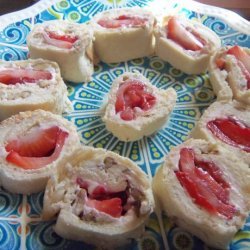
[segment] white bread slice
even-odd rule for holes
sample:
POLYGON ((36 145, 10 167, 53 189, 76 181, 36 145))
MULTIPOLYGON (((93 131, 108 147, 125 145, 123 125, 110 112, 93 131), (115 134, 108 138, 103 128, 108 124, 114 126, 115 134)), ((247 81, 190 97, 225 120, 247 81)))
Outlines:
POLYGON ((29 194, 41 191, 45 188, 49 176, 53 174, 57 167, 60 167, 59 162, 74 151, 78 147, 80 146, 80 141, 75 126, 65 119, 58 115, 53 114, 49 112, 41 110, 36 110, 34 111, 30 111, 22 112, 7 119, 0 123, 0 131, 1 135, 0 140, 0 185, 9 191, 14 193, 29 194), (5 147, 9 141, 14 140, 26 135, 28 136, 29 132, 37 128, 47 129, 53 126, 57 126, 64 131, 68 133, 68 136, 65 140, 62 149, 58 158, 49 164, 37 169, 24 169, 6 160, 8 153, 5 147))
POLYGON ((175 105, 177 97, 176 91, 172 88, 168 88, 167 90, 159 89, 151 84, 149 80, 139 73, 134 73, 126 72, 115 79, 111 87, 108 99, 108 103, 105 110, 105 113, 102 119, 105 122, 106 128, 122 141, 133 141, 141 139, 143 136, 147 136, 153 133, 161 128, 166 122, 169 116, 175 105), (146 87, 146 91, 150 93, 156 97, 156 102, 150 110, 144 111, 138 107, 135 108, 137 117, 133 120, 127 121, 120 118, 120 113, 116 113, 115 105, 117 98, 117 93, 122 83, 129 79, 132 80, 138 80, 143 83, 146 87))
POLYGON ((206 45, 200 50, 196 51, 186 50, 178 44, 172 40, 167 38, 166 31, 166 26, 171 15, 164 18, 162 26, 157 26, 155 29, 155 36, 156 40, 155 51, 157 56, 166 61, 176 68, 188 74, 199 74, 204 72, 207 70, 210 57, 214 51, 220 47, 221 43, 220 39, 213 31, 202 24, 197 22, 186 19, 181 19, 184 24, 192 30, 199 34, 202 39, 206 41, 206 45))
MULTIPOLYGON (((237 64, 237 59, 232 55, 226 54, 227 50, 233 46, 228 46, 222 48, 215 53, 211 58, 209 64, 209 73, 210 81, 212 85, 214 91, 217 97, 217 100, 230 100, 233 98, 238 101, 243 102, 249 105, 250 103, 250 90, 244 90, 245 86, 247 85, 247 81, 241 70, 237 64), (217 67, 216 63, 216 59, 223 58, 226 62, 226 68, 222 70, 217 67)), ((242 47, 243 50, 250 55, 250 49, 248 48, 242 47)))
POLYGON ((46 220, 58 215, 54 231, 64 238, 82 241, 91 244, 109 249, 129 243, 131 239, 140 237, 144 229, 144 224, 154 207, 154 201, 150 183, 145 173, 134 163, 129 159, 112 152, 101 149, 97 149, 90 147, 82 147, 68 158, 60 160, 60 167, 55 175, 51 176, 46 188, 44 197, 43 216, 46 220), (90 197, 90 189, 81 188, 78 182, 78 178, 89 181, 93 187, 92 190, 99 184, 104 185, 108 193, 116 193, 126 190, 127 194, 126 206, 124 203, 125 213, 119 217, 114 217, 108 213, 102 212, 85 204, 90 197))
POLYGON ((222 102, 215 102, 207 108, 202 116, 194 128, 191 132, 190 136, 194 138, 200 139, 204 139, 212 143, 218 143, 232 151, 238 154, 239 159, 244 160, 250 168, 250 153, 243 150, 237 147, 232 146, 223 142, 215 136, 213 134, 207 127, 208 122, 218 118, 228 118, 232 117, 239 121, 249 128, 250 128, 250 107, 236 101, 232 101, 227 103, 222 102))
POLYGON ((100 13, 93 17, 91 24, 94 30, 95 41, 94 42, 94 49, 97 57, 102 61, 108 63, 115 63, 152 55, 154 51, 153 40, 153 30, 155 23, 155 19, 151 12, 145 10, 138 7, 129 8, 115 9, 110 10, 100 13), (142 26, 129 27, 107 28, 101 26, 97 23, 101 19, 114 19, 124 15, 124 16, 144 18, 147 19, 146 24, 142 26))
POLYGON ((9 117, 22 111, 41 109, 49 111, 56 114, 61 114, 66 111, 67 112, 71 110, 71 104, 67 96, 67 89, 60 74, 60 70, 57 63, 45 60, 39 59, 33 60, 29 60, 17 61, 0 61, 0 73, 4 70, 13 69, 15 73, 15 69, 26 69, 43 70, 48 72, 52 75, 52 79, 48 80, 38 80, 37 83, 26 83, 22 84, 18 83, 14 85, 7 85, 0 82, 0 121, 5 119, 9 117))
POLYGON ((153 179, 153 190, 155 195, 159 200, 162 208, 167 214, 169 218, 179 226, 203 240, 209 246, 221 249, 226 249, 236 232, 243 226, 248 214, 250 207, 250 171, 242 161, 236 157, 232 152, 228 151, 217 145, 209 143, 203 140, 197 140, 191 139, 172 149, 166 158, 163 164, 158 170, 153 179), (225 181, 230 184, 230 204, 234 205, 238 210, 231 220, 219 214, 210 214, 207 210, 196 204, 187 191, 180 183, 174 172, 179 170, 180 149, 186 147, 194 150, 195 154, 202 154, 202 158, 210 162, 214 162, 219 168, 225 181))
POLYGON ((76 83, 82 82, 86 82, 90 80, 93 73, 93 48, 92 44, 93 38, 93 33, 89 26, 85 24, 80 24, 70 23, 66 21, 60 20, 55 20, 53 21, 48 21, 41 24, 36 24, 32 30, 27 37, 27 44, 29 49, 30 57, 33 58, 42 58, 50 60, 57 62, 61 70, 62 77, 66 80, 76 83), (53 32, 57 34, 62 35, 77 37, 77 41, 74 42, 72 48, 69 49, 65 48, 61 48, 47 43, 43 35, 47 32, 53 32))

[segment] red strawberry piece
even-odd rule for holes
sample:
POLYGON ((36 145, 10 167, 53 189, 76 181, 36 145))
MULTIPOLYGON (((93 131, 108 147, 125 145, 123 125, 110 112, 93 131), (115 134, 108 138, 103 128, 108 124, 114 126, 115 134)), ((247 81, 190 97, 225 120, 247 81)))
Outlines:
POLYGON ((73 43, 77 41, 79 39, 75 36, 64 35, 60 35, 54 32, 48 31, 50 32, 47 32, 49 36, 51 39, 60 40, 66 42, 73 43))
POLYGON ((186 148, 182 148, 180 152, 179 167, 180 170, 190 175, 193 174, 194 174, 195 165, 194 164, 194 154, 192 149, 186 148))
MULTIPOLYGON (((192 149, 184 148, 182 148, 180 152, 179 169, 188 175, 189 178, 194 181, 202 180, 202 182, 206 183, 213 191, 214 194, 219 197, 226 202, 228 202, 228 190, 223 189, 220 185, 210 174, 206 169, 199 168, 200 166, 195 165, 195 157, 194 153, 192 149)), ((219 179, 224 181, 222 177, 220 176, 216 178, 221 178, 219 179)), ((199 162, 203 163, 203 160, 199 162)))
POLYGON ((212 162, 210 162, 202 160, 195 158, 194 161, 195 161, 195 165, 209 173, 210 176, 225 189, 228 189, 230 187, 228 183, 222 178, 223 174, 221 170, 220 170, 218 166, 217 166, 212 162))
POLYGON ((104 18, 99 20, 98 23, 101 26, 105 28, 111 28, 130 27, 137 27, 144 26, 148 19, 144 18, 137 17, 135 16, 130 16, 122 15, 114 19, 112 19, 104 18))
POLYGON ((5 148, 9 153, 6 158, 7 161, 15 165, 24 169, 37 169, 49 164, 56 160, 59 156, 63 146, 66 138, 68 137, 68 133, 59 128, 55 126, 47 129, 38 129, 34 130, 26 136, 21 137, 12 141, 8 142, 5 148))
POLYGON ((2 83, 8 85, 13 85, 18 83, 22 84, 27 83, 35 83, 40 80, 48 80, 52 79, 52 77, 51 73, 47 71, 30 69, 14 68, 6 68, 8 69, 0 70, 0 83, 2 83))
POLYGON ((216 58, 215 62, 217 67, 221 70, 223 70, 225 68, 225 64, 226 62, 224 58, 220 57, 219 57, 217 58, 216 58))
POLYGON ((187 27, 184 26, 179 18, 175 17, 171 17, 168 22, 167 27, 167 37, 175 42, 185 49, 188 50, 197 51, 203 48, 204 46, 203 44, 204 42, 196 33, 190 30, 190 32, 187 27))
POLYGON ((120 113, 120 116, 122 120, 129 121, 134 120, 136 118, 135 115, 134 110, 129 107, 128 106, 125 110, 120 113))
POLYGON ((235 56, 238 61, 238 65, 240 68, 242 72, 246 78, 247 82, 247 89, 250 89, 250 55, 239 46, 233 46, 227 51, 227 55, 228 54, 235 56))
POLYGON ((143 110, 144 111, 146 111, 152 108, 156 101, 156 97, 146 91, 145 86, 143 83, 137 80, 132 80, 128 79, 120 85, 120 86, 117 93, 117 97, 115 105, 116 113, 120 113, 120 114, 121 119, 128 121, 136 118, 136 114, 134 108, 139 108, 143 110))
POLYGON ((88 184, 89 186, 88 182, 80 177, 77 177, 76 182, 80 187, 81 188, 87 190, 88 188, 88 184))
POLYGON ((87 190, 88 194, 90 198, 97 199, 106 196, 106 195, 108 192, 106 186, 97 182, 90 180, 83 179, 80 177, 78 177, 76 181, 79 186, 84 189, 87 190))
POLYGON ((93 199, 89 199, 86 201, 86 205, 90 207, 94 208, 99 211, 104 213, 108 214, 113 217, 118 218, 121 216, 122 212, 122 200, 119 198, 111 198, 113 199, 101 200, 101 201, 93 199))
POLYGON ((210 121, 207 123, 207 127, 215 137, 216 137, 225 143, 230 145, 241 149, 247 152, 250 152, 250 128, 248 127, 240 121, 235 119, 231 117, 224 119, 222 119, 218 118, 210 121))
POLYGON ((221 186, 208 172, 203 170, 203 169, 196 167, 195 170, 195 172, 198 178, 202 180, 209 188, 212 192, 218 199, 219 200, 226 204, 228 204, 229 200, 229 189, 226 189, 221 186))
POLYGON ((17 152, 20 156, 33 157, 40 157, 49 156, 53 150, 54 150, 57 138, 57 134, 59 130, 59 128, 55 126, 52 127, 44 130, 42 130, 39 128, 34 130, 29 133, 26 134, 26 135, 8 142, 5 148, 7 152, 13 151, 17 152))
MULTIPOLYGON (((197 162, 193 149, 183 148, 180 150, 179 171, 174 172, 181 184, 186 190, 193 199, 195 203, 199 205, 208 211, 212 213, 218 213, 224 215, 226 218, 231 219, 236 211, 235 207, 229 203, 229 192, 228 188, 224 188, 220 183, 221 182, 225 182, 227 187, 229 187, 229 183, 228 185, 219 174, 216 167, 212 170, 214 164, 209 166, 210 170, 208 171, 203 169, 206 168, 206 164, 201 168, 194 163, 197 162), (217 182, 209 172, 209 171, 217 171, 217 179, 221 181, 219 182, 217 182)), ((200 160, 201 164, 203 162, 200 160)))
POLYGON ((78 40, 78 38, 74 36, 62 35, 60 35, 54 32, 45 32, 47 31, 43 32, 43 36, 46 42, 47 43, 54 46, 59 48, 70 49, 72 48, 74 43, 78 40))
POLYGON ((210 204, 206 198, 207 197, 202 196, 197 185, 193 180, 188 177, 188 174, 185 173, 180 171, 178 171, 175 173, 179 181, 184 188, 185 186, 185 188, 190 196, 194 199, 194 202, 202 207, 207 209, 209 212, 214 214, 216 213, 216 209, 210 204))

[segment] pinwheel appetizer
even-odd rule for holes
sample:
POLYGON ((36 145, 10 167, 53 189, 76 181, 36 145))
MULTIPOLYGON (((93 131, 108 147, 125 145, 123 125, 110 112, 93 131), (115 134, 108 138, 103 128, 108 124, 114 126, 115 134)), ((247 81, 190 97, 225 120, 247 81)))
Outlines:
POLYGON ((154 207, 154 202, 150 183, 147 177, 143 171, 129 159, 109 151, 87 147, 82 147, 67 159, 62 159, 55 175, 50 178, 47 185, 44 197, 43 217, 48 220, 58 215, 55 227, 56 233, 65 238, 82 241, 109 249, 128 243, 133 239, 140 237, 144 229, 144 224, 154 207))
POLYGON ((75 127, 67 120, 59 116, 43 110, 32 111, 22 112, 3 121, 0 125, 0 183, 4 188, 13 193, 30 194, 43 190, 45 187, 49 176, 54 173, 55 169, 61 166, 57 164, 62 159, 73 152, 76 148, 80 146, 80 141, 75 127))
POLYGON ((213 143, 222 143, 224 147, 228 147, 232 152, 234 151, 238 153, 241 160, 245 160, 250 167, 250 107, 235 101, 226 103, 220 102, 214 103, 206 110, 196 126, 191 133, 191 137, 205 139, 213 143))
POLYGON ((122 9, 114 9, 103 12, 96 15, 91 22, 94 32, 95 39, 94 44, 95 53, 100 60, 107 63, 115 63, 147 56, 153 54, 153 30, 155 23, 155 19, 151 12, 138 8, 124 8, 122 9))
POLYGON ((89 81, 93 72, 93 63, 94 57, 92 48, 93 34, 92 30, 90 29, 88 25, 71 23, 61 20, 57 20, 53 21, 50 21, 35 25, 33 29, 27 37, 27 43, 31 59, 32 58, 42 58, 54 61, 58 63, 61 70, 62 77, 66 80, 76 83, 89 81))
POLYGON ((213 87, 214 92, 217 96, 217 100, 230 100, 233 98, 238 101, 243 102, 250 105, 250 49, 246 48, 240 47, 236 45, 232 47, 228 46, 218 50, 216 54, 211 58, 209 65, 209 71, 210 81, 213 87))
POLYGON ((155 31, 156 43, 156 55, 162 59, 170 63, 171 65, 187 74, 199 74, 205 72, 207 69, 210 57, 214 51, 220 47, 221 42, 218 36, 211 30, 205 26, 200 23, 192 21, 182 18, 178 16, 169 16, 164 18, 163 25, 156 27, 155 31))
POLYGON ((221 249, 227 249, 230 242, 235 234, 244 224, 250 208, 250 171, 242 161, 231 152, 217 145, 201 140, 190 139, 184 143, 172 149, 165 160, 163 164, 158 170, 153 180, 153 189, 163 209, 172 220, 178 225, 203 240, 209 246, 221 249))
POLYGON ((177 95, 173 88, 168 88, 167 90, 159 89, 151 84, 149 80, 139 73, 129 73, 127 72, 118 77, 113 83, 108 98, 108 103, 105 108, 105 113, 102 120, 106 123, 106 128, 122 141, 132 141, 140 139, 144 136, 150 135, 162 127, 167 120, 176 103, 177 95))
POLYGON ((58 114, 62 114, 63 111, 69 111, 71 107, 70 102, 67 97, 67 89, 60 75, 60 70, 57 64, 46 60, 38 59, 36 60, 10 61, 0 61, 0 121, 20 112, 29 110, 42 109, 58 114))

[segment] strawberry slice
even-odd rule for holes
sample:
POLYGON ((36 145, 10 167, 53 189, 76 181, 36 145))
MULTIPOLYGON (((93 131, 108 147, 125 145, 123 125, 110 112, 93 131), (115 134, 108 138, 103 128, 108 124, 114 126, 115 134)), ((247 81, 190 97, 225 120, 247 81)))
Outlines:
POLYGON ((118 17, 113 19, 104 18, 99 20, 98 23, 101 26, 105 28, 109 28, 111 29, 123 27, 137 27, 144 26, 148 19, 135 16, 130 16, 122 15, 118 17))
POLYGON ((212 178, 225 189, 226 189, 230 188, 229 184, 222 178, 223 173, 222 172, 219 168, 219 167, 214 164, 213 162, 209 162, 195 158, 194 161, 195 161, 195 165, 204 170, 207 171, 212 178))
POLYGON ((179 181, 184 188, 185 186, 185 188, 189 194, 194 200, 194 202, 202 207, 206 208, 210 213, 214 214, 216 213, 216 209, 211 205, 205 197, 201 195, 198 187, 197 186, 196 182, 190 179, 186 173, 179 171, 175 172, 175 173, 179 181))
POLYGON ((247 83, 247 89, 250 89, 250 55, 246 52, 239 46, 238 47, 237 45, 232 47, 227 51, 227 55, 228 54, 235 56, 238 61, 238 63, 237 63, 245 77, 246 77, 247 83))
POLYGON ((229 198, 229 189, 225 189, 207 172, 196 166, 195 171, 196 174, 198 178, 204 181, 208 187, 212 192, 218 199, 219 200, 226 204, 228 204, 229 198))
POLYGON ((85 179, 80 178, 82 177, 77 177, 76 182, 80 187, 86 190, 90 198, 96 199, 100 198, 104 196, 108 193, 106 186, 97 182, 91 180, 85 179))
POLYGON ((54 32, 49 31, 47 32, 49 36, 51 39, 60 40, 66 42, 73 43, 77 41, 79 39, 75 36, 64 35, 60 35, 54 32))
POLYGON ((126 121, 130 121, 136 118, 134 111, 129 107, 128 106, 125 110, 120 113, 120 115, 121 119, 126 121))
POLYGON ((118 90, 117 95, 115 106, 116 113, 120 113, 121 120, 122 119, 128 121, 135 119, 136 119, 136 113, 135 108, 139 108, 144 111, 146 111, 152 108, 156 102, 156 98, 145 90, 145 86, 141 81, 128 79, 121 84, 118 90))
POLYGON ((227 51, 227 55, 228 54, 234 55, 237 59, 243 63, 249 73, 250 71, 250 55, 244 50, 239 46, 237 45, 232 47, 227 51))
POLYGON ((122 200, 119 198, 111 198, 113 199, 101 200, 101 201, 93 199, 89 199, 86 201, 86 205, 99 211, 104 213, 108 214, 113 217, 118 218, 121 216, 122 212, 122 200))
POLYGON ((6 158, 7 161, 15 165, 24 169, 37 169, 49 164, 56 160, 59 156, 63 146, 66 138, 68 137, 68 133, 57 127, 50 127, 52 128, 41 130, 43 129, 39 129, 35 130, 27 135, 18 139, 8 142, 5 148, 9 153, 6 158))
POLYGON ((207 127, 215 137, 216 137, 227 144, 241 149, 247 152, 250 152, 250 127, 247 126, 242 122, 231 117, 224 119, 217 118, 219 119, 212 120, 207 123, 207 127))
POLYGON ((38 128, 34 130, 22 137, 9 141, 5 147, 6 151, 9 152, 12 150, 16 152, 21 156, 31 157, 35 156, 36 157, 40 157, 49 156, 54 150, 57 138, 57 134, 59 130, 59 128, 55 126, 52 127, 44 130, 42 130, 38 128))
POLYGON ((216 58, 215 62, 217 67, 221 70, 225 69, 226 60, 224 58, 220 57, 219 57, 217 58, 216 58))
POLYGON ((194 154, 192 149, 186 148, 182 148, 180 152, 179 167, 180 170, 190 175, 194 175, 194 171, 195 167, 194 162, 194 154))
POLYGON ((235 207, 229 203, 229 184, 225 182, 217 168, 213 163, 206 169, 207 164, 201 160, 197 160, 192 149, 183 148, 180 150, 179 171, 174 172, 178 179, 181 184, 187 191, 189 195, 193 198, 194 202, 204 208, 211 213, 216 214, 218 213, 224 215, 226 218, 231 219, 236 211, 235 207), (203 167, 202 169, 194 163, 199 161, 203 167), (218 183, 216 179, 213 178, 216 172, 216 177, 220 180, 218 183), (220 183, 226 183, 225 188, 220 183), (213 172, 213 175, 210 175, 210 172, 213 172), (212 169, 214 165, 216 169, 212 169))
POLYGON ((70 49, 72 48, 74 43, 78 40, 78 38, 74 36, 62 35, 60 35, 54 32, 49 31, 45 31, 44 33, 43 31, 43 36, 46 42, 47 43, 56 47, 66 49, 70 49))
POLYGON ((171 39, 182 47, 187 50, 197 51, 202 49, 204 47, 205 41, 194 31, 189 28, 184 26, 184 25, 179 18, 175 17, 171 17, 168 22, 166 29, 167 29, 167 38, 171 39))
POLYGON ((127 204, 128 196, 127 190, 128 186, 125 190, 121 190, 117 192, 112 192, 108 190, 106 186, 95 181, 87 179, 84 179, 80 177, 76 177, 76 183, 81 187, 79 188, 85 189, 87 192, 87 196, 86 205, 93 208, 97 209, 97 210, 108 214, 112 216, 117 218, 125 214, 128 209, 128 208, 132 206, 132 204, 127 204))
POLYGON ((35 83, 40 80, 50 80, 52 79, 52 75, 51 73, 47 71, 31 69, 13 68, 6 68, 8 69, 0 70, 0 83, 8 85, 14 85, 18 83, 22 84, 29 83, 35 83))

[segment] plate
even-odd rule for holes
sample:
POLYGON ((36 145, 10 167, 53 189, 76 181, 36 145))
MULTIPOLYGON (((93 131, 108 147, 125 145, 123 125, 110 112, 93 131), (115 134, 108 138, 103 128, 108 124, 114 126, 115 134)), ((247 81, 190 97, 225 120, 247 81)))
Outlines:
MULTIPOLYGON (((96 67, 92 82, 82 84, 72 85, 68 82, 68 92, 74 108, 73 112, 66 117, 76 125, 83 144, 108 149, 130 158, 138 164, 150 177, 154 176, 156 169, 162 162, 165 156, 172 147, 183 142, 203 112, 216 99, 207 74, 188 76, 157 57, 153 56, 148 58, 142 58, 123 63, 111 64, 100 64, 96 67), (102 113, 101 108, 114 78, 126 71, 132 71, 137 70, 159 88, 165 89, 171 86, 177 91, 178 95, 177 103, 169 120, 163 128, 155 134, 134 142, 125 143, 118 140, 107 131, 101 119, 102 113)), ((137 6, 143 7, 148 6, 154 13, 178 13, 201 22, 213 30, 220 36, 223 45, 232 45, 237 44, 243 46, 250 47, 250 26, 248 22, 236 14, 229 11, 188 1, 181 3, 174 1, 125 0, 74 0, 66 1, 44 0, 25 10, 0 17, 0 58, 4 60, 19 60, 27 58, 26 36, 35 24, 54 19, 65 19, 81 23, 87 21, 98 12, 113 8, 137 6)), ((26 249, 30 250, 51 249, 95 249, 81 242, 69 241, 58 236, 53 230, 54 221, 44 222, 40 216, 42 210, 43 192, 31 195, 14 195, 0 189, 0 249, 26 249)), ((170 249, 209 249, 200 240, 172 224, 163 213, 152 214, 147 224, 145 233, 142 238, 131 243, 130 249, 142 249, 146 250, 167 249, 167 241, 170 249)), ((230 249, 250 249, 250 216, 243 228, 239 231, 230 244, 230 249)))

